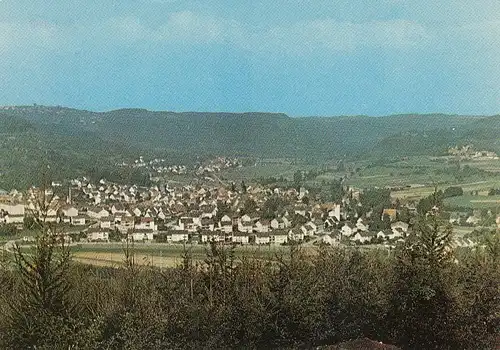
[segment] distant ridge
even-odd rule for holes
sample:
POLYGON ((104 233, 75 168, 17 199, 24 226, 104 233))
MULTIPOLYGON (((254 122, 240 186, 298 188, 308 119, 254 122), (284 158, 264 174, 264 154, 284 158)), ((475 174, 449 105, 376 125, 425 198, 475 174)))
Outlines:
POLYGON ((96 112, 65 107, 32 105, 28 106, 9 106, 0 108, 0 183, 4 188, 24 177, 28 181, 37 176, 44 164, 51 164, 53 169, 57 169, 61 177, 72 176, 76 173, 88 173, 89 169, 114 172, 111 176, 140 178, 141 174, 117 174, 113 164, 142 155, 165 158, 174 163, 194 163, 205 157, 226 156, 265 158, 289 158, 318 164, 343 159, 373 159, 402 157, 412 155, 436 155, 445 153, 450 146, 473 144, 478 148, 500 152, 500 116, 470 116, 438 114, 405 114, 382 117, 358 116, 318 117, 290 117, 283 113, 250 112, 244 113, 149 111, 141 108, 127 108, 102 112, 96 112))
POLYGON ((34 125, 57 126, 60 130, 74 135, 89 132, 99 138, 113 142, 125 142, 131 147, 175 150, 199 154, 211 153, 265 157, 291 157, 313 159, 335 158, 346 155, 353 157, 376 155, 396 156, 402 153, 414 154, 443 151, 448 146, 457 143, 470 142, 485 144, 489 140, 492 149, 498 149, 498 141, 493 139, 492 133, 499 128, 499 116, 480 116, 437 114, 397 114, 383 117, 357 116, 317 117, 290 117, 283 113, 250 112, 244 113, 210 112, 186 112, 152 111, 140 108, 126 108, 103 112, 95 112, 58 106, 35 106, 12 106, 0 108, 0 114, 20 118, 34 125), (412 131, 414 135, 427 131, 440 136, 442 140, 414 142, 411 147, 404 146, 404 152, 398 151, 397 142, 404 142, 404 132, 412 131))

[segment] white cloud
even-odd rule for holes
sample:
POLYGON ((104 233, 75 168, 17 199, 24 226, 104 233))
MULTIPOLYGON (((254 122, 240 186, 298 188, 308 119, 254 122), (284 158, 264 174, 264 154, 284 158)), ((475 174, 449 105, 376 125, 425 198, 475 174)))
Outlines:
POLYGON ((225 24, 223 20, 197 14, 190 11, 179 12, 171 13, 168 17, 167 23, 159 28, 160 38, 164 40, 181 40, 202 43, 222 41, 226 32, 225 24))
POLYGON ((138 18, 132 17, 117 17, 109 20, 104 26, 104 33, 108 35, 111 38, 129 41, 144 40, 148 40, 152 39, 152 31, 141 23, 138 18))
POLYGON ((284 27, 275 27, 264 33, 254 41, 254 48, 266 50, 278 50, 287 54, 307 54, 317 51, 340 52, 351 52, 363 48, 390 48, 399 49, 421 45, 427 42, 429 34, 425 28, 417 23, 403 20, 387 21, 378 21, 359 23, 343 22, 328 19, 303 22, 284 27))
POLYGON ((122 41, 129 42, 143 41, 150 42, 157 42, 192 43, 199 44, 227 42, 232 40, 240 30, 240 25, 236 22, 199 14, 189 11, 171 12, 163 24, 156 26, 149 26, 145 24, 137 18, 133 17, 124 17, 112 18, 103 25, 101 29, 103 35, 122 41))
POLYGON ((276 26, 263 30, 234 21, 200 14, 191 11, 171 12, 163 24, 155 27, 146 25, 137 18, 131 17, 120 17, 109 20, 99 31, 111 39, 129 42, 144 41, 198 44, 219 43, 224 43, 253 52, 273 52, 291 55, 307 55, 317 51, 340 52, 353 51, 360 48, 371 48, 375 47, 388 48, 404 48, 420 45, 428 40, 429 34, 425 28, 417 23, 403 20, 358 23, 340 22, 328 19, 322 20, 303 21, 287 26, 276 26))
POLYGON ((31 21, 29 22, 0 22, 0 49, 4 52, 8 51, 28 45, 33 47, 52 48, 57 44, 57 38, 59 34, 59 28, 55 25, 49 22, 41 21, 31 21))
POLYGON ((495 50, 500 50, 500 21, 486 21, 480 22, 472 23, 456 27, 452 31, 456 38, 464 40, 486 48, 491 48, 495 50))
POLYGON ((221 43, 255 53, 268 53, 306 57, 317 52, 339 54, 365 49, 400 50, 411 48, 423 49, 442 44, 457 46, 469 43, 498 49, 500 45, 500 22, 493 21, 442 27, 421 24, 415 21, 401 19, 397 20, 358 22, 344 22, 331 19, 321 19, 296 22, 289 25, 273 26, 264 29, 228 19, 189 11, 181 11, 168 13, 163 21, 149 22, 144 18, 129 16, 116 17, 92 23, 86 22, 77 22, 61 25, 43 21, 21 22, 0 22, 0 54, 16 49, 38 48, 62 51, 88 47, 93 49, 112 43, 116 45, 133 44, 138 42, 153 43, 169 43, 175 45, 221 43))

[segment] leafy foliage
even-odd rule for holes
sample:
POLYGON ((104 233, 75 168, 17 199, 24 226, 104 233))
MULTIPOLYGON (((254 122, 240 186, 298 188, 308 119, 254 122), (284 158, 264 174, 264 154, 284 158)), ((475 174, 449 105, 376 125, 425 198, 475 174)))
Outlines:
POLYGON ((204 260, 194 260, 189 247, 184 246, 179 266, 160 270, 151 266, 137 264, 133 241, 124 246, 124 264, 119 268, 101 268, 80 265, 71 261, 70 251, 56 235, 43 225, 34 249, 29 253, 16 247, 14 270, 3 264, 0 269, 0 348, 63 349, 117 349, 282 348, 311 347, 365 337, 394 344, 406 349, 481 349, 491 347, 500 329, 500 239, 493 233, 485 249, 478 248, 474 251, 453 249, 451 228, 441 224, 438 213, 419 216, 407 240, 394 251, 345 249, 322 246, 316 249, 305 248, 292 242, 288 251, 269 260, 255 257, 236 258, 235 247, 212 241, 207 246, 204 260))
POLYGON ((457 186, 453 186, 445 189, 443 193, 443 198, 447 198, 451 197, 462 196, 464 193, 462 188, 457 186))

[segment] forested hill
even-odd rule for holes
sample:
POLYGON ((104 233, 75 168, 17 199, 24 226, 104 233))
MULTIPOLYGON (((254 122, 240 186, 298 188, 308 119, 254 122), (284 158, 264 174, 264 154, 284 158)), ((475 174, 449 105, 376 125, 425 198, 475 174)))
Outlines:
POLYGON ((313 117, 291 118, 284 114, 262 113, 211 113, 189 112, 182 113, 149 111, 142 109, 124 109, 107 112, 94 112, 58 107, 26 106, 1 110, 1 114, 21 118, 31 123, 63 131, 68 134, 90 133, 101 139, 111 142, 125 142, 128 146, 149 149, 163 149, 202 154, 221 154, 266 157, 287 157, 325 159, 347 155, 348 157, 368 155, 373 152, 399 155, 398 143, 407 139, 408 132, 414 139, 410 145, 406 144, 403 151, 414 154, 443 151, 450 144, 465 142, 483 141, 485 134, 490 140, 497 139, 493 129, 499 127, 499 117, 477 117, 439 114, 419 115, 398 115, 383 117, 354 116, 350 117, 313 117), (444 142, 428 139, 425 132, 432 137, 441 135, 444 142))

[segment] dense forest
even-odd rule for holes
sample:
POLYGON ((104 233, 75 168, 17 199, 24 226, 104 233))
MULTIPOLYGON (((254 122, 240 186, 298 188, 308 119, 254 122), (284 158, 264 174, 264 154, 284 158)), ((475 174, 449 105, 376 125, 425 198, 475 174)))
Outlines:
POLYGON ((213 243, 207 246, 205 261, 194 261, 187 246, 178 267, 160 270, 151 266, 139 266, 135 260, 133 244, 124 246, 124 262, 120 268, 91 267, 72 262, 70 249, 59 242, 59 237, 43 222, 35 245, 30 251, 17 247, 13 249, 13 259, 6 259, 0 271, 0 347, 7 349, 144 349, 305 348, 365 337, 398 346, 404 349, 494 349, 498 344, 500 326, 500 239, 493 231, 485 247, 474 250, 453 250, 451 228, 441 225, 437 215, 428 215, 417 220, 405 242, 392 251, 347 249, 323 246, 310 250, 292 244, 288 252, 269 260, 236 257, 233 248, 213 243))

